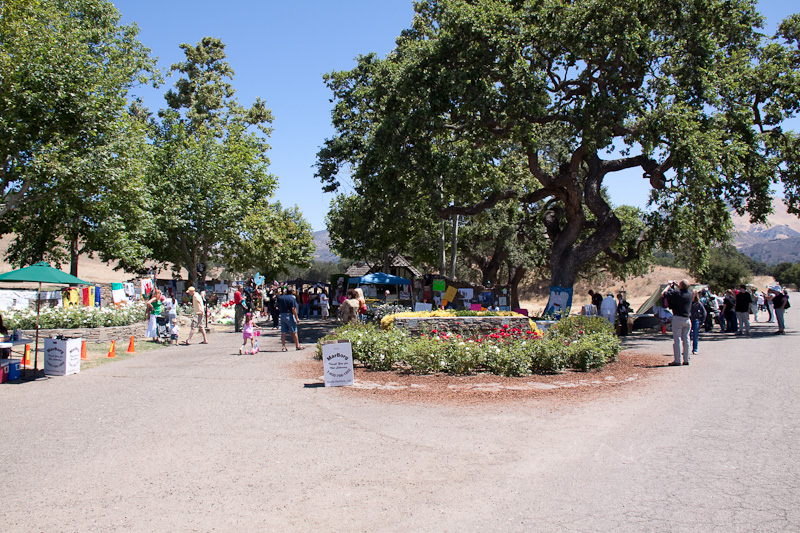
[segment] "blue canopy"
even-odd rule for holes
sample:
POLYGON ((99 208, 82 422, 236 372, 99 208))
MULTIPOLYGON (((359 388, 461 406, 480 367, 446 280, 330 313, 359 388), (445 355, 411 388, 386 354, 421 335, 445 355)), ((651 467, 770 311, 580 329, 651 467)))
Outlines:
POLYGON ((411 281, 405 278, 403 278, 384 273, 379 272, 370 274, 360 277, 350 278, 347 284, 372 284, 395 285, 410 285, 411 281))

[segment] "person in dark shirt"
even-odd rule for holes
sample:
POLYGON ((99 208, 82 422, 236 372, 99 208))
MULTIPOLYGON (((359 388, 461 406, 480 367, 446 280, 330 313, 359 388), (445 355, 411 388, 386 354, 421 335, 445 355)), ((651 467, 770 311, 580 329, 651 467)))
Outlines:
POLYGON ((684 279, 677 283, 671 281, 661 294, 666 298, 667 303, 673 314, 672 321, 674 361, 668 364, 672 366, 689 365, 690 356, 689 343, 689 338, 691 327, 690 319, 691 305, 693 298, 693 293, 688 288, 688 281, 684 279), (681 342, 683 345, 683 363, 681 363, 681 342))
POLYGON ((278 298, 277 305, 280 316, 281 328, 281 337, 282 351, 287 351, 286 344, 286 334, 288 333, 292 335, 297 350, 302 350, 303 348, 299 343, 297 328, 298 314, 298 304, 294 294, 294 289, 289 287, 286 293, 278 298))
POLYGON ((706 321, 707 311, 698 294, 695 293, 690 310, 691 331, 692 355, 697 354, 699 338, 700 327, 706 321))
POLYGON ((592 290, 590 290, 588 294, 590 295, 592 302, 592 303, 596 308, 598 313, 599 313, 603 298, 601 293, 597 292, 597 293, 592 290))
POLYGON ((775 334, 785 334, 785 325, 784 316, 786 305, 788 302, 788 296, 782 291, 780 287, 770 288, 770 292, 773 293, 772 303, 775 311, 775 315, 778 325, 778 330, 775 334))
POLYGON ((619 336, 627 336, 628 330, 628 322, 630 310, 630 305, 625 298, 623 293, 618 293, 617 296, 618 301, 617 310, 619 318, 620 324, 620 329, 619 336))
POLYGON ((752 297, 745 285, 741 285, 738 292, 735 297, 735 309, 738 326, 737 335, 742 335, 745 331, 749 336, 750 332, 750 327, 749 316, 751 305, 753 302, 752 297))
POLYGON ((725 320, 727 333, 735 333, 737 330, 737 320, 735 310, 735 296, 732 289, 728 289, 725 294, 723 301, 723 313, 725 320))

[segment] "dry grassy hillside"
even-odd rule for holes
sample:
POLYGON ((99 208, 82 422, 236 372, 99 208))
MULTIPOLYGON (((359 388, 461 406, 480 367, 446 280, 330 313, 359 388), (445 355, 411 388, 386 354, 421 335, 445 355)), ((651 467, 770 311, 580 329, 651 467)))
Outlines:
MULTIPOLYGON (((91 257, 83 253, 79 258, 78 269, 78 277, 86 281, 98 283, 104 283, 125 282, 135 277, 135 274, 120 270, 115 270, 117 262, 107 262, 100 260, 99 256, 91 257)), ((14 267, 5 260, 5 253, 13 238, 13 235, 4 235, 0 240, 0 274, 14 270, 14 267)), ((69 272, 69 264, 61 264, 61 269, 65 272, 69 272)), ((186 278, 187 273, 185 269, 182 269, 181 274, 186 278)), ((168 277, 168 274, 164 274, 163 277, 168 277)))
MULTIPOLYGON (((658 288, 660 284, 674 280, 687 279, 691 282, 703 282, 696 280, 687 274, 685 270, 675 268, 656 266, 651 272, 645 275, 623 281, 619 279, 609 279, 604 282, 590 285, 585 282, 578 283, 574 289, 573 308, 589 303, 588 290, 592 289, 600 292, 604 295, 609 292, 615 295, 620 291, 624 290, 631 305, 636 309, 650 297, 658 288)), ((536 314, 543 310, 547 302, 548 296, 548 282, 538 282, 520 292, 521 306, 536 314)), ((765 290, 768 285, 774 283, 774 278, 766 276, 755 277, 753 283, 761 290, 765 290)))

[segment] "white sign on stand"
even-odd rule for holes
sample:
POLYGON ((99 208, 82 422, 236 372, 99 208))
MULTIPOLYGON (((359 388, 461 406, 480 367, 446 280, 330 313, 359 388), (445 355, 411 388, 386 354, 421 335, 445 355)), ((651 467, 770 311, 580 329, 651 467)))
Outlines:
POLYGON ((349 340, 336 340, 322 345, 322 353, 324 368, 325 387, 346 386, 351 386, 354 382, 354 376, 352 352, 352 346, 349 340))
POLYGON ((48 375, 67 375, 80 372, 80 360, 82 339, 77 339, 61 340, 49 338, 45 339, 44 356, 44 372, 48 375))

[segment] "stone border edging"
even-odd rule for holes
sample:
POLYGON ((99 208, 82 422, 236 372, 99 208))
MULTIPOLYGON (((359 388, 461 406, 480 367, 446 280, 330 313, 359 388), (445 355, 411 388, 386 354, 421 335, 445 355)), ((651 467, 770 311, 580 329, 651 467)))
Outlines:
MULTIPOLYGON (((144 336, 147 325, 144 321, 125 326, 90 328, 60 329, 39 329, 39 336, 40 339, 61 335, 73 338, 81 338, 90 342, 128 341, 131 336, 140 338, 144 336)), ((36 334, 36 330, 21 330, 24 336, 34 339, 36 334)))

